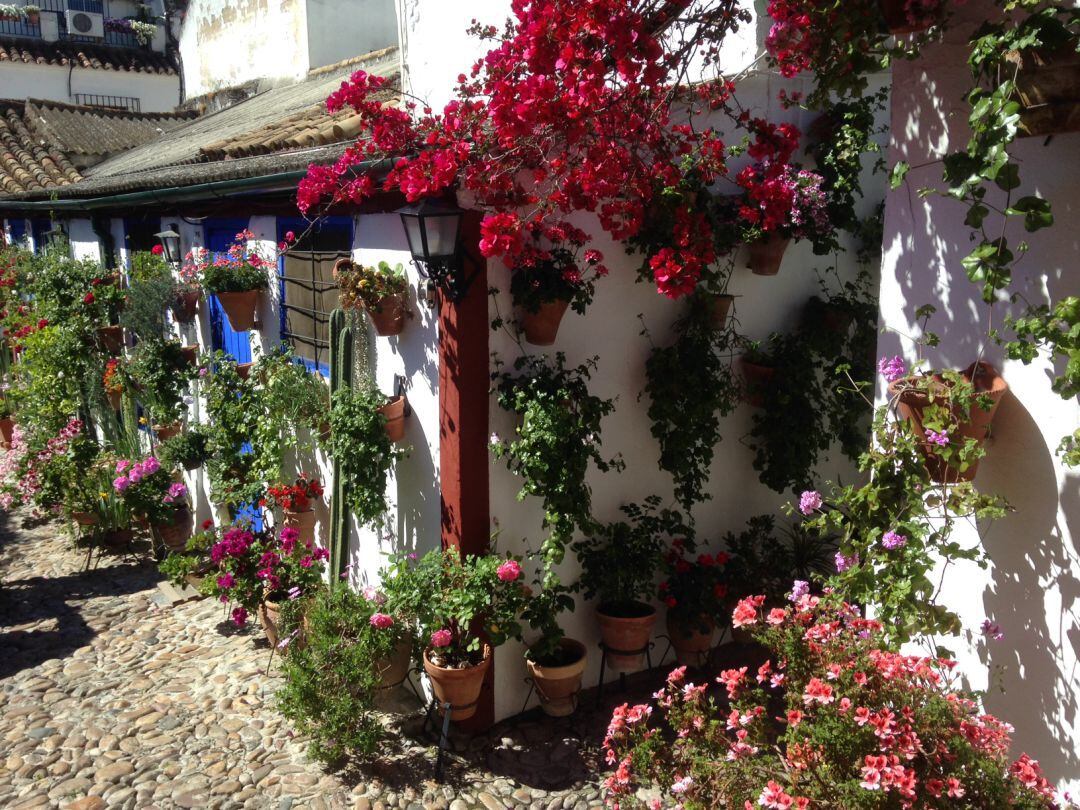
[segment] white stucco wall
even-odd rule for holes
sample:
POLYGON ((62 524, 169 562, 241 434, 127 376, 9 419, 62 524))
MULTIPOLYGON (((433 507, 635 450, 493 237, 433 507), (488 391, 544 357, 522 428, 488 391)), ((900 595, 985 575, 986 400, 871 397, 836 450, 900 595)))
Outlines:
MULTIPOLYGON (((1029 366, 1003 360, 1002 350, 986 337, 989 326, 1000 327, 1006 313, 1019 314, 1022 306, 999 302, 990 313, 958 262, 971 250, 964 206, 943 197, 918 198, 917 188, 940 184, 942 153, 964 148, 968 137, 965 94, 971 83, 965 63, 965 37, 989 14, 980 3, 957 8, 963 14, 943 45, 927 48, 917 62, 898 62, 894 69, 891 163, 902 159, 915 166, 906 185, 887 197, 881 291, 881 321, 888 331, 881 337, 879 355, 916 357, 911 342, 900 336, 917 334, 914 312, 921 304, 932 303, 939 309, 928 328, 942 337, 940 346, 925 353, 932 367, 963 369, 980 355, 1000 370, 1011 387, 996 416, 986 458, 981 462, 975 484, 980 490, 1004 496, 1017 511, 985 529, 981 539, 993 563, 985 571, 966 563, 947 571, 942 598, 964 620, 964 639, 942 638, 942 643, 958 652, 964 679, 974 689, 988 688, 987 708, 1016 726, 1015 747, 1040 760, 1050 779, 1075 795, 1080 788, 1080 551, 1080 471, 1065 469, 1053 452, 1061 438, 1080 426, 1080 404, 1063 400, 1049 389, 1054 367, 1043 357, 1029 366), (983 640, 978 628, 985 617, 1001 625, 1006 637, 998 642, 983 640)), ((1014 221, 1007 234, 1011 241, 1028 240, 1032 250, 1015 268, 1012 288, 1034 303, 1080 293, 1075 270, 1078 244, 1074 222, 1080 185, 1079 134, 1018 140, 1013 149, 1025 183, 1016 196, 1037 192, 1051 201, 1058 222, 1053 228, 1029 235, 1014 221)), ((966 546, 980 542, 976 527, 961 524, 956 538, 966 546)))
POLYGON ((0 62, 0 94, 3 98, 16 99, 36 98, 75 104, 75 94, 79 93, 139 98, 141 112, 164 112, 173 110, 179 102, 179 76, 113 70, 78 68, 71 70, 67 67, 50 65, 5 62, 0 62))
POLYGON ((98 238, 93 229, 92 222, 87 219, 75 219, 67 222, 67 233, 72 255, 75 259, 100 261, 102 257, 98 238))

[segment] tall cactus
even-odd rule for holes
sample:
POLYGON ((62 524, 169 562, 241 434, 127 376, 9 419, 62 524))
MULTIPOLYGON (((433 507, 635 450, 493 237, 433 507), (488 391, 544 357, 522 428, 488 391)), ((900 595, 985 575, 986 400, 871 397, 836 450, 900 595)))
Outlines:
MULTIPOLYGON (((349 523, 350 516, 344 484, 340 473, 341 463, 339 453, 335 453, 333 460, 333 484, 331 504, 330 548, 332 581, 337 581, 345 570, 348 553, 349 523)), ((353 386, 353 337, 351 327, 347 326, 345 313, 340 309, 335 309, 330 317, 330 383, 331 405, 335 399, 337 392, 353 386)))

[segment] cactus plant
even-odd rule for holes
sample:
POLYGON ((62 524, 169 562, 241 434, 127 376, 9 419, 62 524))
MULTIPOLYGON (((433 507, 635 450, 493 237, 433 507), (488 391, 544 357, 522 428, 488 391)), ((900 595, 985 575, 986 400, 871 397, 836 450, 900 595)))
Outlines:
MULTIPOLYGON (((341 459, 334 457, 333 462, 333 487, 332 491, 329 546, 331 555, 330 564, 331 580, 336 581, 344 572, 347 558, 350 514, 346 507, 347 499, 341 474, 341 459)), ((346 325, 346 314, 340 309, 335 309, 330 316, 330 393, 332 402, 338 391, 351 387, 353 383, 353 347, 352 328, 346 325)))

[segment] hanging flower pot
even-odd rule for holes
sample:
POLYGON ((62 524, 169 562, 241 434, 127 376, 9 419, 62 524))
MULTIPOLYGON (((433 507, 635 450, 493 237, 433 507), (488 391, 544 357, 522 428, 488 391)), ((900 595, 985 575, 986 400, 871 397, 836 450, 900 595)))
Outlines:
POLYGON ((36 11, 26 11, 26 20, 29 25, 38 25, 40 21, 40 12, 36 11))
POLYGON ((197 362, 199 349, 199 345, 192 345, 188 346, 184 346, 180 349, 184 360, 189 366, 194 367, 197 362))
POLYGON ((1005 53, 1002 70, 1011 76, 1015 70, 1016 97, 1020 104, 1020 134, 1026 136, 1046 135, 1080 130, 1080 55, 1073 49, 1046 50, 1033 48, 1005 53))
POLYGON ((713 328, 717 331, 723 331, 726 326, 730 311, 734 301, 734 296, 727 294, 711 295, 710 312, 710 322, 713 328))
POLYGON ((813 296, 807 302, 803 312, 803 317, 806 322, 835 333, 843 335, 847 334, 854 319, 854 315, 851 310, 813 296))
POLYGON ((171 523, 159 525, 155 528, 164 545, 171 551, 183 551, 193 532, 193 516, 189 509, 185 507, 177 510, 171 523))
POLYGON ((765 407, 765 393, 772 384, 776 371, 773 367, 750 361, 744 357, 740 357, 740 364, 745 385, 745 401, 756 407, 765 407))
POLYGON ((623 604, 601 604, 596 613, 600 627, 600 634, 606 649, 607 666, 616 671, 626 671, 639 669, 645 659, 645 653, 651 638, 652 630, 656 620, 656 611, 652 606, 639 602, 631 602, 623 604))
POLYGON ((246 362, 236 364, 236 371, 239 377, 244 380, 248 380, 250 376, 250 372, 254 365, 254 362, 246 362))
POLYGON ((376 663, 376 672, 379 677, 379 683, 377 688, 386 689, 401 685, 405 680, 411 667, 412 645, 411 640, 407 637, 402 637, 397 644, 389 657, 376 663))
POLYGON ((124 337, 123 328, 118 325, 112 325, 97 328, 97 334, 99 343, 104 350, 110 354, 115 355, 119 354, 123 350, 124 342, 124 337))
POLYGON ((217 293, 218 300, 226 314, 233 330, 239 332, 246 332, 254 328, 256 320, 256 312, 258 301, 259 290, 253 289, 240 292, 221 292, 217 293))
POLYGON ((399 294, 391 294, 379 300, 376 306, 365 305, 365 309, 373 325, 376 332, 379 336, 394 336, 399 334, 403 331, 406 314, 406 309, 404 296, 399 294))
POLYGON ((554 344, 562 320, 570 302, 564 299, 557 299, 539 304, 538 310, 534 313, 522 308, 520 315, 520 323, 527 343, 538 346, 548 346, 554 344))
POLYGON ((526 660, 528 670, 540 699, 540 705, 545 714, 554 717, 570 716, 576 710, 583 675, 587 662, 587 650, 581 642, 564 637, 559 641, 563 654, 562 661, 550 665, 537 663, 530 659, 526 660))
POLYGON ((179 434, 183 427, 181 421, 175 421, 165 425, 154 425, 153 427, 156 435, 159 441, 165 441, 179 434))
POLYGON ((0 420, 0 437, 5 448, 9 448, 12 443, 15 424, 14 420, 10 417, 5 417, 0 420))
POLYGON ((697 667, 705 663, 712 648, 712 641, 715 630, 715 621, 709 616, 700 616, 690 620, 676 612, 668 610, 666 616, 667 635, 675 652, 678 663, 682 665, 697 667))
POLYGON ((386 418, 386 432, 392 442, 398 442, 403 439, 405 431, 405 412, 407 401, 405 395, 396 395, 377 410, 386 418))
MULTIPOLYGON (((949 441, 962 442, 969 438, 975 439, 981 447, 989 435, 992 420, 1001 401, 1008 390, 1008 385, 995 368, 985 363, 974 363, 963 371, 964 378, 973 384, 975 390, 966 419, 960 407, 954 404, 951 411, 958 424, 956 435, 949 437, 949 441), (976 403, 976 398, 987 394, 991 399, 991 407, 986 411, 976 403)), ((931 405, 930 398, 924 390, 904 390, 915 382, 914 378, 906 378, 892 382, 889 387, 890 396, 897 398, 898 408, 901 417, 911 422, 917 435, 926 435, 923 426, 924 410, 931 405)), ((920 444, 931 478, 938 483, 953 483, 973 480, 978 470, 978 460, 973 461, 966 469, 960 470, 950 465, 933 449, 935 445, 925 438, 920 444)), ((948 397, 947 382, 939 377, 943 396, 948 397)))
POLYGON ((178 294, 172 306, 173 315, 176 321, 180 323, 187 324, 193 323, 197 315, 201 296, 201 292, 197 291, 187 291, 178 294))
POLYGON ((258 619, 272 648, 276 648, 280 639, 280 625, 281 621, 280 604, 267 599, 258 604, 257 613, 258 619))
POLYGON ((774 234, 760 241, 748 244, 749 255, 747 265, 755 275, 768 276, 776 275, 780 269, 783 257, 790 242, 789 238, 774 234))
POLYGON ((423 663, 424 669, 431 681, 432 688, 441 711, 442 704, 450 703, 451 721, 461 721, 472 717, 476 712, 484 678, 492 660, 492 648, 485 643, 483 653, 483 660, 478 664, 462 668, 446 668, 433 664, 429 657, 429 651, 424 652, 423 663))
POLYGON ((299 511, 283 510, 283 525, 298 530, 300 544, 308 545, 314 542, 315 536, 315 513, 312 508, 305 511, 299 511))
POLYGON ((123 392, 119 390, 109 390, 105 392, 110 409, 114 411, 119 411, 122 406, 122 402, 123 392))

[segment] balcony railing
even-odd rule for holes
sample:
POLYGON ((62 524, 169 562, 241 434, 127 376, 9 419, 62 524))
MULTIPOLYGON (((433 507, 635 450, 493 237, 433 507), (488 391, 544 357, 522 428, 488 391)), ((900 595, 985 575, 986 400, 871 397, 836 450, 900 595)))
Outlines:
MULTIPOLYGON (((70 10, 101 14, 106 18, 110 17, 108 0, 38 0, 36 4, 44 12, 55 12, 58 20, 59 36, 61 40, 102 44, 118 47, 136 48, 143 46, 134 35, 128 32, 105 31, 104 39, 69 33, 67 29, 65 11, 70 10)), ((40 39, 41 35, 40 23, 31 23, 25 20, 0 20, 0 37, 22 37, 40 39)))

